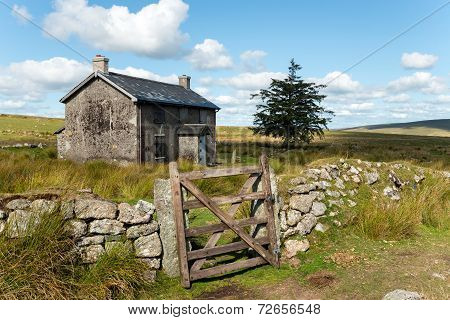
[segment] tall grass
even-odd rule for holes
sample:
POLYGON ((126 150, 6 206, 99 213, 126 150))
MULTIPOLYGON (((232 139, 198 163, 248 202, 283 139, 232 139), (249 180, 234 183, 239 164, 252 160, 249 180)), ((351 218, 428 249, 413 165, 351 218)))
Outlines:
POLYGON ((0 299, 86 299, 137 298, 140 291, 149 284, 146 272, 148 267, 143 263, 135 258, 132 252, 124 245, 115 246, 111 251, 103 255, 96 264, 89 266, 79 265, 75 245, 66 233, 61 215, 45 215, 40 219, 40 223, 34 228, 29 228, 24 237, 12 239, 6 237, 4 231, 0 237, 0 299))
POLYGON ((367 186, 360 188, 358 199, 358 206, 352 220, 352 223, 358 231, 372 239, 395 240, 403 239, 417 234, 421 225, 424 225, 444 230, 450 229, 450 192, 448 186, 448 182, 443 179, 429 176, 426 181, 415 190, 404 190, 400 201, 396 202, 381 195, 374 195, 367 186))

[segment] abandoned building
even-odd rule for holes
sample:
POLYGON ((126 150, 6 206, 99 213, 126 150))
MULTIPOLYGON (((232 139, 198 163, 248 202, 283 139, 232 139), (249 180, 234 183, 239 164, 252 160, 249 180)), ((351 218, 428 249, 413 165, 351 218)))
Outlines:
POLYGON ((65 104, 65 127, 55 132, 57 139, 58 157, 78 161, 101 159, 123 162, 168 162, 182 157, 190 159, 201 164, 214 164, 216 153, 215 143, 216 139, 216 113, 220 108, 190 89, 190 76, 179 76, 179 85, 171 84, 115 73, 108 70, 109 59, 98 54, 93 60, 93 72, 59 101, 65 104))

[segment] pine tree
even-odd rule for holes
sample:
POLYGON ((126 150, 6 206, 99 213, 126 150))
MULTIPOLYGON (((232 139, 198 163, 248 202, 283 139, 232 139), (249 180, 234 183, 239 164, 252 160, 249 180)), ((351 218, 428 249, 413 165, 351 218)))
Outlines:
POLYGON ((290 145, 306 144, 310 143, 315 136, 322 138, 324 134, 324 129, 328 129, 327 125, 330 121, 334 112, 326 110, 320 104, 326 96, 319 94, 319 91, 327 86, 306 82, 297 73, 302 68, 291 59, 288 76, 283 80, 279 80, 273 79, 268 89, 261 89, 259 93, 251 97, 258 97, 262 100, 262 104, 257 105, 257 111, 254 115, 254 127, 251 128, 254 133, 281 138, 284 144, 289 149, 290 145))

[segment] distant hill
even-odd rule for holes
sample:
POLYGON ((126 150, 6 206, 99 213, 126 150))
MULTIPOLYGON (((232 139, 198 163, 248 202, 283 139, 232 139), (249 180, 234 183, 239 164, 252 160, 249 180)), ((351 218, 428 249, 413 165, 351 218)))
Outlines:
POLYGON ((377 125, 371 125, 351 128, 341 129, 341 131, 362 132, 368 132, 390 134, 415 135, 424 136, 435 136, 450 137, 450 119, 439 119, 437 120, 431 120, 402 123, 381 124, 377 125))

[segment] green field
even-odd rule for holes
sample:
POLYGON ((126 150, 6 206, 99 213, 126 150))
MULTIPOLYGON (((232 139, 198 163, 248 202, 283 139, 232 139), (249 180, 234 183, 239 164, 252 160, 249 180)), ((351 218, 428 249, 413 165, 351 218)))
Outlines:
MULTIPOLYGON (((54 292, 52 288, 43 288, 33 297, 84 298, 110 299, 117 282, 121 293, 113 298, 175 299, 379 299, 388 291, 399 288, 419 291, 429 299, 449 299, 448 273, 450 234, 448 226, 448 213, 450 206, 448 181, 427 179, 425 187, 417 197, 403 199, 397 207, 386 207, 386 211, 380 210, 372 200, 372 195, 361 192, 356 199, 359 205, 348 211, 349 216, 368 217, 367 213, 390 214, 405 213, 405 220, 397 228, 409 223, 411 232, 400 233, 401 237, 392 237, 392 233, 376 233, 380 227, 366 219, 364 231, 354 220, 345 221, 343 228, 332 228, 326 233, 313 233, 310 238, 312 248, 306 253, 299 254, 300 265, 294 266, 284 263, 279 270, 266 266, 213 279, 197 281, 190 290, 181 289, 178 279, 170 279, 159 272, 156 283, 142 286, 128 279, 139 279, 139 272, 129 260, 107 256, 91 270, 68 279, 66 274, 61 275, 63 283, 67 282, 62 291, 54 292), (352 263, 343 266, 332 259, 335 254, 352 258, 352 263), (437 224, 422 217, 431 212, 442 214, 437 224), (434 277, 434 273, 447 275, 447 282, 434 277), (408 210, 414 212, 414 225, 409 220, 408 210)), ((154 179, 168 176, 167 166, 154 164, 121 166, 100 161, 93 161, 82 164, 56 158, 54 131, 63 125, 63 120, 16 116, 0 116, 0 145, 42 142, 48 144, 47 148, 0 148, 0 194, 42 191, 52 187, 70 190, 92 188, 94 192, 108 199, 133 203, 140 199, 152 200, 154 179)), ((279 187, 282 194, 286 194, 289 179, 298 175, 306 167, 336 161, 340 158, 404 163, 409 166, 421 166, 430 172, 450 169, 450 138, 346 131, 327 131, 324 139, 315 141, 307 147, 288 150, 284 149, 279 140, 253 135, 246 127, 218 127, 217 149, 220 166, 257 163, 259 156, 264 152, 269 155, 270 163, 280 178, 279 187)), ((242 177, 205 181, 198 186, 210 195, 230 194, 242 183, 242 177)), ((192 226, 212 222, 215 218, 205 210, 197 210, 190 215, 192 226)), ((199 167, 186 161, 179 161, 181 171, 192 170, 199 167)), ((12 251, 24 247, 23 243, 3 246, 12 251)), ((0 269, 0 290, 3 281, 9 280, 0 269)), ((6 297, 21 297, 17 293, 11 292, 6 297)), ((225 241, 233 240, 233 234, 227 234, 225 241)), ((2 244, 0 238, 0 265, 2 262, 2 244)), ((16 268, 15 261, 10 261, 11 268, 16 268)), ((51 235, 41 240, 46 244, 51 235)), ((26 259, 18 253, 17 259, 26 259)), ((200 245, 204 239, 198 239, 200 245)))

